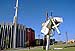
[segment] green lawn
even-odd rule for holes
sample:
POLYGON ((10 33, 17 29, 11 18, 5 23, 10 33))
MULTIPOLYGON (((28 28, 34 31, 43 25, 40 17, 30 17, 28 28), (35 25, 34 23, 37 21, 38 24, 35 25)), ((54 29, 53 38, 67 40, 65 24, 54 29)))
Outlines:
MULTIPOLYGON (((67 45, 52 45, 50 50, 47 51, 75 51, 75 45, 74 44, 71 44, 67 45), (54 50, 54 48, 64 48, 59 50, 58 49, 54 50)), ((30 49, 29 51, 46 51, 41 48, 36 48, 34 49, 30 49)), ((22 50, 24 51, 28 51, 29 50, 22 50)))
MULTIPOLYGON (((50 47, 51 49, 47 51, 75 51, 75 45, 74 44, 70 44, 68 45, 51 45, 50 47), (54 48, 64 48, 59 50, 59 49, 54 50, 54 48)), ((43 50, 42 47, 36 47, 38 48, 29 49, 25 50, 27 49, 23 50, 16 50, 17 51, 45 51, 47 50, 43 50)), ((11 50, 14 51, 15 51, 15 50, 11 50)), ((8 51, 8 50, 7 49, 7 51, 8 51)))
MULTIPOLYGON (((59 50, 54 50, 52 49, 47 51, 75 51, 75 47, 71 47, 73 48, 66 48, 59 50)), ((38 49, 33 49, 29 50, 20 50, 23 51, 44 51, 46 50, 38 49)))

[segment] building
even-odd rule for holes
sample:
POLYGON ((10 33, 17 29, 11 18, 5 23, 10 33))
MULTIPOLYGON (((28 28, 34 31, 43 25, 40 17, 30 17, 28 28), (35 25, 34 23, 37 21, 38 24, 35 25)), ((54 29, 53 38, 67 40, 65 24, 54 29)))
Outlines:
POLYGON ((26 47, 26 43, 25 45, 26 41, 26 26, 18 24, 17 27, 17 32, 16 36, 17 34, 16 38, 17 36, 16 41, 16 47, 24 47, 22 48, 26 47))
MULTIPOLYGON (((35 45, 38 46, 45 46, 46 44, 46 38, 45 40, 41 39, 35 39, 35 45)), ((50 39, 50 45, 53 45, 55 43, 55 39, 50 39)))
POLYGON ((73 40, 68 40, 68 42, 66 43, 71 44, 75 43, 75 40, 71 39, 73 40))
POLYGON ((43 39, 35 39, 35 46, 43 46, 43 39))
POLYGON ((26 28, 26 42, 27 46, 34 46, 35 44, 35 31, 31 28, 26 28))
POLYGON ((12 41, 13 43, 12 39, 13 41, 12 37, 13 31, 14 26, 12 24, 6 23, 1 23, 0 26, 0 38, 1 36, 0 41, 0 46, 4 48, 9 48, 10 47, 11 49, 12 46, 12 41))
POLYGON ((0 44, 1 48, 11 48, 24 47, 22 48, 26 47, 27 44, 31 46, 33 46, 35 41, 34 42, 35 38, 35 31, 33 29, 29 28, 28 29, 25 25, 21 24, 18 23, 18 0, 16 0, 15 14, 14 16, 13 23, 6 23, 8 22, 4 23, 0 23, 0 44))
MULTIPOLYGON (((13 48, 14 39, 13 34, 14 36, 14 25, 11 23, 1 23, 0 26, 0 46, 4 48, 13 48)), ((17 31, 16 36, 16 40, 15 45, 16 43, 15 47, 17 48, 18 47, 26 47, 25 43, 26 41, 26 26, 25 26, 21 24, 17 24, 17 26, 16 31, 17 29, 16 33, 17 31)))
POLYGON ((55 39, 50 39, 50 45, 56 44, 55 43, 55 39))

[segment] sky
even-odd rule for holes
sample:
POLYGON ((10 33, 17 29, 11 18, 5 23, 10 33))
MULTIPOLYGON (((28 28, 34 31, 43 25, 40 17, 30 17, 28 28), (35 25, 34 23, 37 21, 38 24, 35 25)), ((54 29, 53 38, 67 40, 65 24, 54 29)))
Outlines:
MULTIPOLYGON (((61 35, 58 35, 56 31, 55 32, 54 36, 51 38, 56 38, 54 39, 59 40, 66 41, 66 31, 68 35, 68 39, 70 40, 74 39, 75 41, 75 26, 74 28, 75 24, 75 0, 19 0, 18 16, 18 23, 20 24, 27 25, 25 26, 31 28, 35 30, 35 38, 39 38, 38 35, 40 35, 40 38, 44 38, 42 37, 45 35, 41 34, 41 26, 42 28, 41 24, 46 20, 46 10, 48 13, 50 17, 51 13, 50 15, 51 11, 53 12, 53 16, 58 16, 62 17, 64 21, 63 22, 59 27, 60 31, 61 31, 61 35)), ((15 7, 14 9, 16 1, 17 0, 0 0, 0 23, 3 22, 13 22, 13 18, 15 13, 15 7)))

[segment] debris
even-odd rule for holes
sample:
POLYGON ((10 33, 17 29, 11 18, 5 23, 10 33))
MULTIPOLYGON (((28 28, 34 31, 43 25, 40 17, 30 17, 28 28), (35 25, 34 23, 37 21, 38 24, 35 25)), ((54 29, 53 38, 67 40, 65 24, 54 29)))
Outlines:
POLYGON ((64 48, 54 48, 54 50, 57 50, 62 49, 64 48))

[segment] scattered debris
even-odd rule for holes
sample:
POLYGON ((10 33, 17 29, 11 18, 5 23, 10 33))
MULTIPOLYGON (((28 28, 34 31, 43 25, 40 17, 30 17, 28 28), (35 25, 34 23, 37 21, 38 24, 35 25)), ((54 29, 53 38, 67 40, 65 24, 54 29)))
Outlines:
POLYGON ((54 50, 57 50, 62 49, 64 48, 54 48, 54 50))

